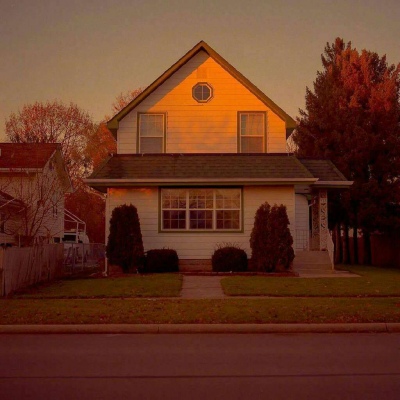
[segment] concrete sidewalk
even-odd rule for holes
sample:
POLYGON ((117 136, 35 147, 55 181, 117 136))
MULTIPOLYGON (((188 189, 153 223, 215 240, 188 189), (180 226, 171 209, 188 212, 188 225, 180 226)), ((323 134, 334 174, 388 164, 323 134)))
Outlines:
POLYGON ((300 333, 400 333, 400 323, 366 323, 306 324, 300 324, 101 324, 73 325, 0 325, 0 335, 3 334, 230 334, 293 333, 291 334, 300 333))
MULTIPOLYGON (((218 299, 232 297, 230 296, 226 296, 223 291, 221 285, 221 279, 225 276, 212 276, 190 275, 184 275, 181 294, 181 298, 186 299, 218 299)), ((305 278, 355 278, 360 276, 346 271, 333 271, 330 273, 303 273, 294 279, 305 278)), ((248 298, 250 296, 244 296, 248 298)))

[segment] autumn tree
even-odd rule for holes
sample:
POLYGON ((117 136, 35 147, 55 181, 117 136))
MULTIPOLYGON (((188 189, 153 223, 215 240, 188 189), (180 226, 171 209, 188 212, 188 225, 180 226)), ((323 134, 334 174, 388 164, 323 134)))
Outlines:
MULTIPOLYGON (((42 103, 37 102, 23 107, 21 111, 11 114, 6 121, 6 137, 13 143, 61 143, 64 161, 73 183, 74 192, 66 195, 66 208, 86 222, 89 238, 94 242, 105 243, 104 225, 105 217, 105 198, 86 185, 83 180, 95 169, 108 158, 110 153, 116 153, 116 142, 106 124, 107 117, 98 124, 94 123, 90 115, 73 103, 66 105, 58 101, 42 103)), ((112 105, 112 112, 117 113, 144 90, 140 88, 118 95, 112 105)))
MULTIPOLYGON (((95 242, 101 243, 105 243, 105 232, 104 228, 105 220, 105 197, 85 185, 78 188, 75 193, 67 196, 66 201, 66 207, 72 211, 77 216, 86 221, 87 225, 87 232, 90 239, 95 242)), ((106 116, 104 120, 99 123, 95 131, 90 132, 84 151, 84 159, 87 160, 86 169, 88 173, 97 169, 111 154, 115 154, 117 150, 116 142, 114 137, 108 129, 106 121, 110 118, 106 116)), ((128 104, 143 91, 142 87, 118 95, 112 105, 112 111, 114 114, 118 112, 128 104)))
POLYGON ((141 87, 136 89, 130 90, 124 93, 120 93, 116 98, 113 104, 112 105, 112 111, 114 115, 116 114, 129 104, 132 101, 143 92, 144 88, 141 87))
POLYGON ((74 184, 86 173, 90 162, 85 151, 89 139, 98 128, 88 113, 82 110, 76 105, 72 103, 66 105, 58 101, 43 103, 36 102, 35 104, 25 105, 18 113, 12 113, 5 123, 6 135, 9 141, 15 143, 61 143, 62 152, 67 170, 74 184))
POLYGON ((377 53, 365 50, 359 51, 338 37, 334 43, 326 45, 322 58, 323 70, 317 73, 313 90, 306 88, 306 110, 300 110, 300 116, 294 140, 298 147, 298 157, 330 158, 346 177, 355 182, 348 192, 341 195, 340 200, 346 211, 346 218, 354 229, 355 245, 355 260, 357 263, 357 232, 359 228, 363 230, 367 253, 366 262, 370 261, 369 234, 375 231, 387 231, 399 227, 399 216, 394 213, 391 204, 400 202, 400 190, 398 177, 400 169, 400 65, 388 65, 386 57, 380 57, 377 53))

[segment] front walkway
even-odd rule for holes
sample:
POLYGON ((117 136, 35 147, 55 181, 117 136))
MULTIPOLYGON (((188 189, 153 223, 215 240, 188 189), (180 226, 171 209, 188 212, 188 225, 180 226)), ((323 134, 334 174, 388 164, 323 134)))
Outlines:
POLYGON ((183 282, 181 294, 181 298, 188 299, 218 299, 228 297, 223 293, 220 281, 221 281, 222 277, 214 276, 189 276, 183 275, 183 282))

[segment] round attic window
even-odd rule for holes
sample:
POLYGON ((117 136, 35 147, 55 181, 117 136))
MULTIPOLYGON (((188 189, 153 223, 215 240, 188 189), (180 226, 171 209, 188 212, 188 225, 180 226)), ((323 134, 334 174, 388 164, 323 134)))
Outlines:
POLYGON ((208 102, 213 96, 213 88, 207 83, 198 83, 193 87, 192 91, 192 95, 194 99, 198 102, 203 103, 208 102))

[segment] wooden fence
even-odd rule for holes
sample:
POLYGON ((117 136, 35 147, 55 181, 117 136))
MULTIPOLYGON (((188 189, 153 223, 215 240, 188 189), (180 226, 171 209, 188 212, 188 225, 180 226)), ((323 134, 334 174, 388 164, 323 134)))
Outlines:
MULTIPOLYGON (((395 267, 400 268, 400 233, 394 233, 392 234, 375 234, 371 235, 371 263, 373 266, 390 267, 395 267)), ((358 244, 358 255, 359 263, 364 264, 364 245, 363 238, 359 237, 357 240, 358 244)), ((351 236, 349 239, 349 250, 351 263, 354 263, 354 241, 351 236)), ((342 236, 342 246, 344 246, 344 239, 342 236)))
POLYGON ((0 249, 0 296, 6 296, 14 291, 40 282, 51 281, 63 275, 63 244, 47 244, 23 248, 11 247, 13 248, 0 249))

